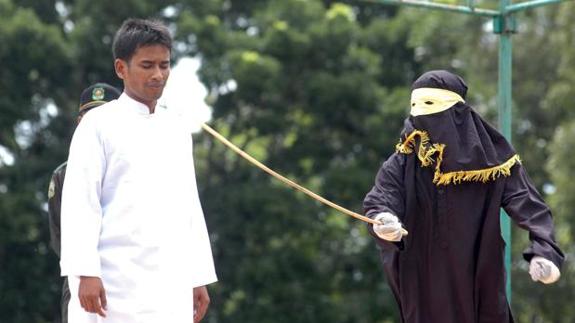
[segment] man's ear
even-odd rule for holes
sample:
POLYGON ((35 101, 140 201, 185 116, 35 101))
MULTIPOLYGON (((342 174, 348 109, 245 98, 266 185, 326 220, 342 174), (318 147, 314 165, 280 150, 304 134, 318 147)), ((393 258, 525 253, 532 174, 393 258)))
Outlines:
POLYGON ((115 59, 114 63, 115 71, 117 75, 120 79, 124 79, 125 74, 126 75, 128 67, 127 64, 127 62, 123 60, 118 58, 119 59, 115 59))

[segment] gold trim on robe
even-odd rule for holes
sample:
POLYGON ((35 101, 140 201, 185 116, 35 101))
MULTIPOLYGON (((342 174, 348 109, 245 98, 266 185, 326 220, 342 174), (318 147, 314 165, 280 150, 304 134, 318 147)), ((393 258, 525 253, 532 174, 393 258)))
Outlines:
POLYGON ((485 183, 492 180, 495 180, 501 176, 510 176, 512 167, 516 164, 521 162, 519 155, 516 154, 503 163, 493 167, 483 169, 454 171, 445 173, 441 171, 441 166, 443 159, 443 155, 446 145, 442 144, 430 144, 427 132, 419 130, 415 130, 408 135, 404 141, 397 144, 396 149, 397 153, 408 154, 413 153, 416 143, 416 137, 419 137, 419 147, 417 152, 417 156, 423 167, 431 166, 433 162, 436 162, 433 183, 438 185, 458 184, 462 182, 480 182, 485 183))

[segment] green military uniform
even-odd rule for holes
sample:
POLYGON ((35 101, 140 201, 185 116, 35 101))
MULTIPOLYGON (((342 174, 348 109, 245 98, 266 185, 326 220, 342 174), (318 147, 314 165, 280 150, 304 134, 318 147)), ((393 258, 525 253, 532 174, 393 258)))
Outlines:
MULTIPOLYGON (((66 170, 66 162, 57 167, 55 171, 53 172, 49 187, 48 197, 48 201, 50 240, 51 238, 50 244, 55 253, 60 257, 61 234, 60 227, 61 196, 66 170)), ((70 291, 68 285, 67 277, 64 277, 62 288, 62 297, 61 301, 62 307, 62 321, 63 323, 67 322, 67 308, 70 298, 70 291)))

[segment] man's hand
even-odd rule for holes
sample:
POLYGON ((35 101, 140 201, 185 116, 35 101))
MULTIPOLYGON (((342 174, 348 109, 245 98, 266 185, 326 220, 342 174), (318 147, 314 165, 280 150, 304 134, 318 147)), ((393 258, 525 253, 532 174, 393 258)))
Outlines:
POLYGON ((405 231, 403 229, 401 224, 396 216, 388 212, 383 212, 376 215, 375 220, 380 222, 382 224, 377 224, 373 225, 373 229, 377 236, 384 240, 395 242, 401 241, 405 231))
POLYGON ((81 276, 80 281, 78 294, 81 306, 86 311, 92 313, 96 313, 102 317, 106 317, 105 309, 106 311, 107 302, 104 288, 101 279, 97 277, 93 277, 81 276))
POLYGON ((204 317, 207 311, 210 300, 208 292, 206 286, 202 286, 200 287, 196 287, 193 292, 194 296, 194 323, 200 322, 204 317))
POLYGON ((538 256, 534 256, 530 262, 529 273, 533 281, 540 281, 545 284, 550 284, 555 282, 559 279, 560 275, 560 271, 554 263, 542 257, 538 256))

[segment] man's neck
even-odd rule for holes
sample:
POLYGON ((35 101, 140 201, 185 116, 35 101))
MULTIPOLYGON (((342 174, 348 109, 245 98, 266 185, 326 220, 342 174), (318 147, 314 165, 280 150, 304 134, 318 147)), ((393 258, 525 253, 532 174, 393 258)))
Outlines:
POLYGON ((145 105, 148 109, 151 115, 152 114, 155 112, 155 108, 157 103, 157 100, 151 101, 144 101, 136 97, 130 93, 131 92, 126 91, 126 94, 132 99, 136 101, 145 105))
POLYGON ((150 112, 150 114, 153 114, 155 112, 155 108, 157 103, 157 101, 152 101, 154 102, 147 103, 141 102, 147 106, 150 112))

